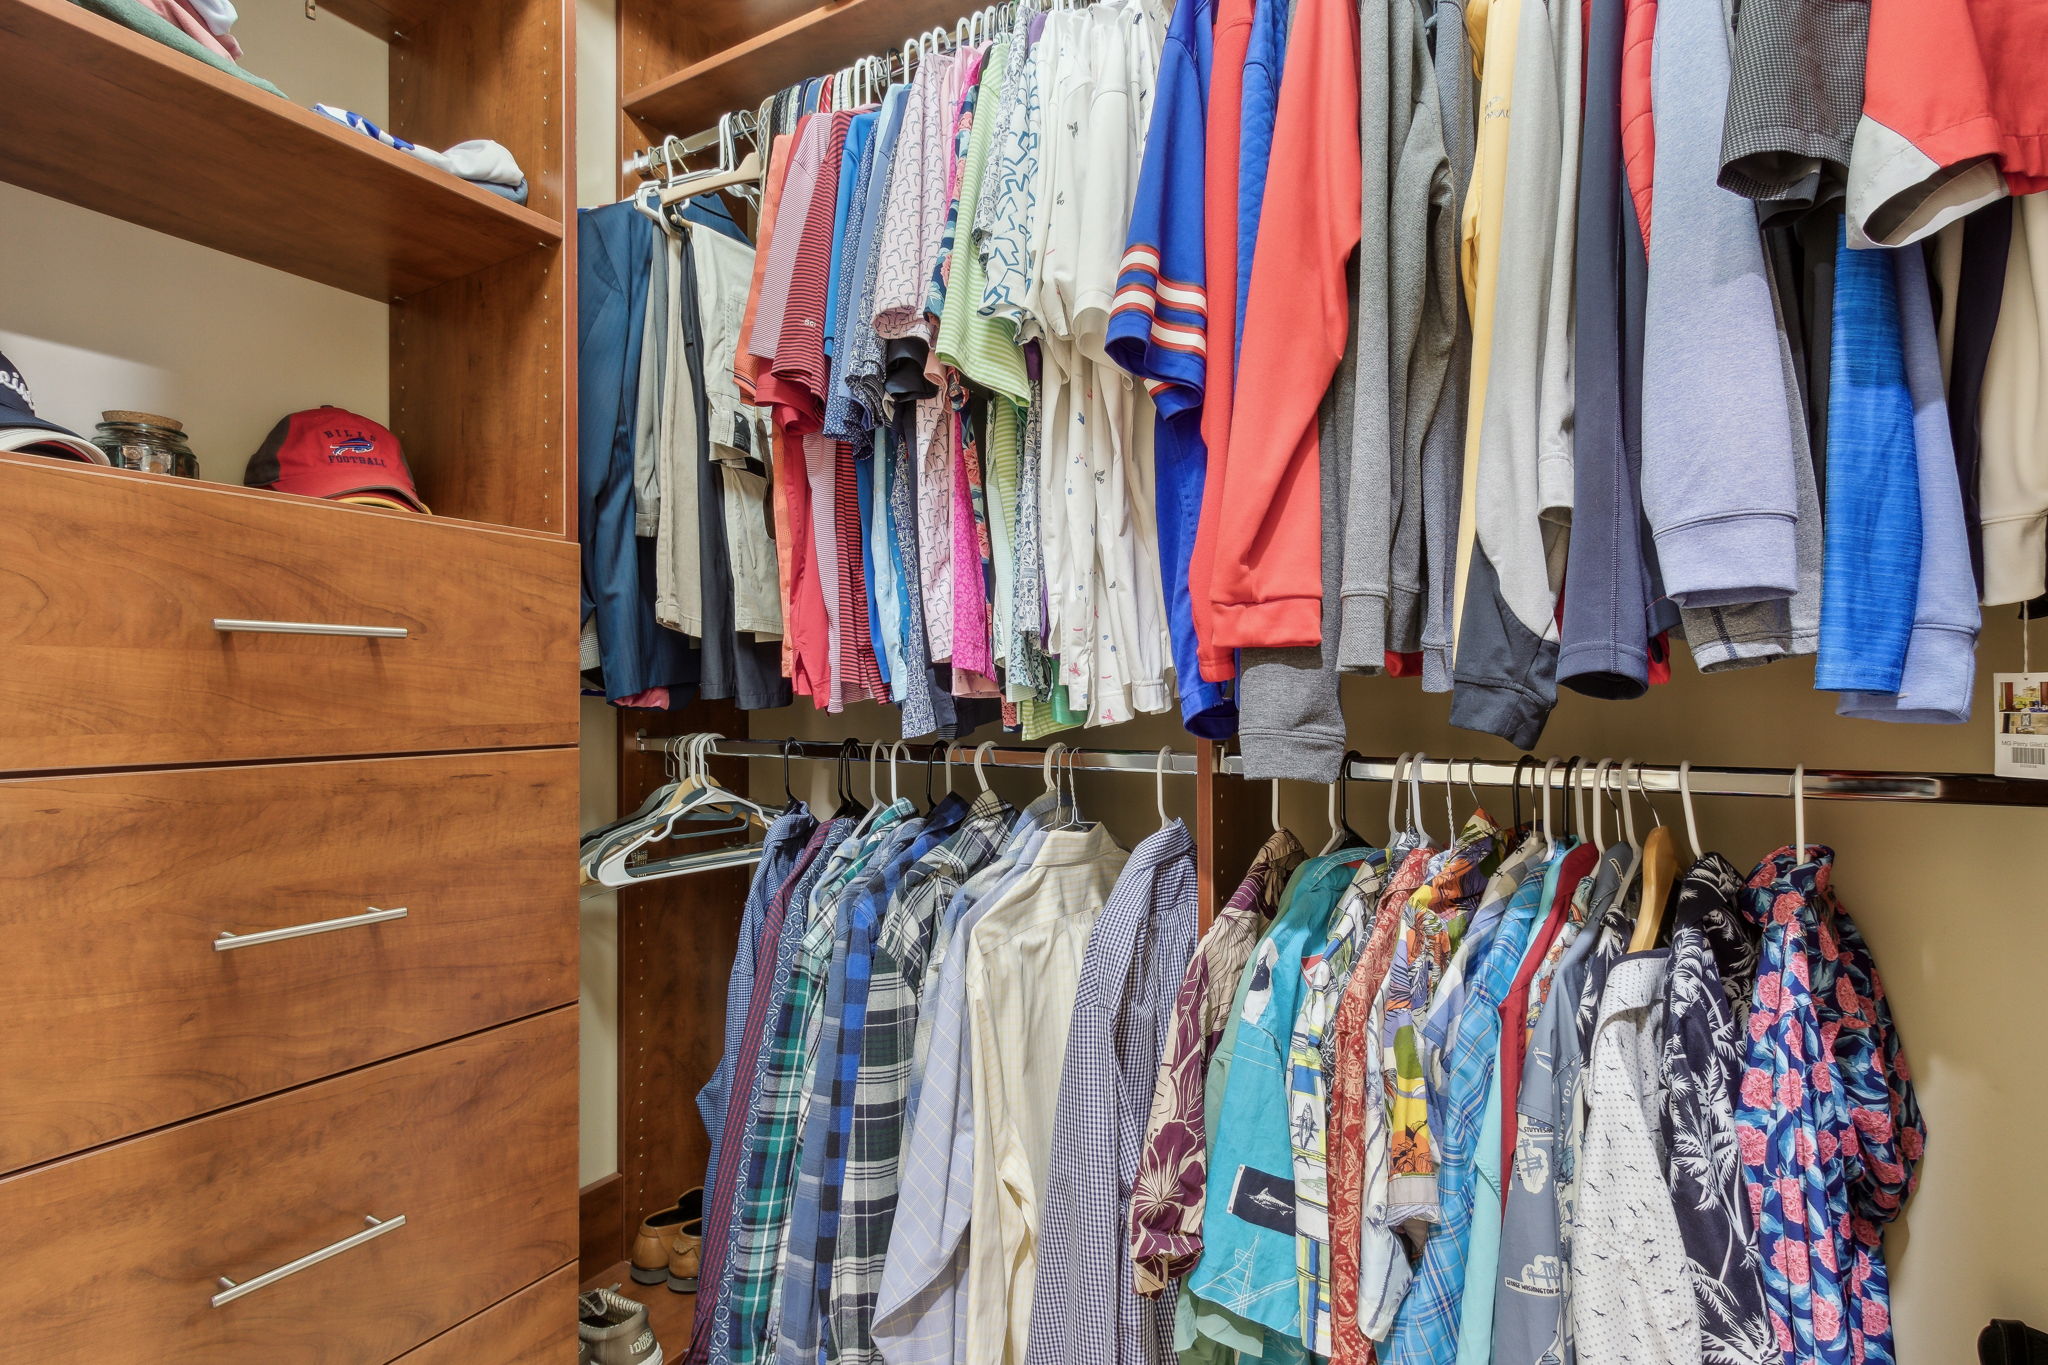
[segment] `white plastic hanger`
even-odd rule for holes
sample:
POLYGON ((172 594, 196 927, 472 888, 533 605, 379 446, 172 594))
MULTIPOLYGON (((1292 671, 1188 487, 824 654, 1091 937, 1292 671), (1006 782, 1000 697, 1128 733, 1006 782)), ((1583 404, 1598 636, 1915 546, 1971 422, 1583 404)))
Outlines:
POLYGON ((1613 761, 1603 757, 1595 764, 1592 774, 1594 785, 1590 831, 1593 845, 1597 853, 1605 851, 1603 807, 1604 801, 1610 800, 1607 789, 1607 775, 1613 761))
POLYGON ((1271 821, 1273 832, 1278 833, 1282 828, 1280 810, 1280 779, 1273 779, 1270 784, 1271 788, 1271 821))
POLYGON ((986 741, 976 748, 973 760, 973 769, 975 778, 981 792, 985 793, 990 790, 990 785, 983 769, 984 756, 996 747, 995 741, 986 741))
POLYGON ((1572 832, 1582 841, 1586 838, 1588 827, 1587 823, 1585 778, 1587 771, 1584 760, 1574 755, 1568 770, 1568 777, 1572 790, 1572 832))
POLYGON ((1386 846, 1391 847, 1397 840, 1401 831, 1398 822, 1397 808, 1402 786, 1402 777, 1411 757, 1411 753, 1403 751, 1395 760, 1390 776, 1386 823, 1388 831, 1386 846))
POLYGON ((1703 856, 1697 831, 1694 807, 1689 781, 1690 761, 1680 762, 1678 773, 1678 782, 1688 843, 1695 860, 1703 856))
POLYGON ((707 756, 719 736, 706 734, 691 737, 688 743, 690 771, 683 781, 695 780, 699 785, 689 790, 681 801, 611 848, 593 869, 594 878, 603 885, 618 887, 653 879, 679 869, 687 870, 688 859, 672 859, 628 868, 628 860, 638 851, 671 838, 678 821, 704 818, 696 812, 721 809, 739 817, 737 822, 684 837, 700 837, 712 834, 736 832, 757 821, 764 829, 775 818, 765 808, 710 781, 707 756))
POLYGON ((1165 800, 1165 784, 1166 764, 1173 751, 1169 745, 1159 749, 1155 765, 1155 792, 1158 812, 1162 829, 1171 823, 1165 800))
POLYGON ((1430 839, 1423 816, 1423 805, 1421 797, 1422 773, 1427 760, 1426 754, 1416 753, 1410 763, 1408 770, 1408 799, 1410 827, 1424 846, 1428 846, 1430 839))

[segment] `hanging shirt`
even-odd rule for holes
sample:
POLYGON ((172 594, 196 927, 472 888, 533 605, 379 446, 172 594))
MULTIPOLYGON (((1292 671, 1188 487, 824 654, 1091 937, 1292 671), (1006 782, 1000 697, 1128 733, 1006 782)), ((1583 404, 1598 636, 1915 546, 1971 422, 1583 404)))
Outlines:
POLYGON ((969 1244, 966 1358, 970 1365, 1019 1365, 1028 1349, 1040 1214, 1051 1153, 1053 1109, 1044 1103, 1064 1056, 1080 969, 1090 932, 1128 859, 1101 824, 1087 829, 1049 831, 1030 870, 983 913, 963 949, 973 1066, 974 1126, 973 1221, 977 1234, 969 1244))
POLYGON ((1296 1273, 1302 1340, 1313 1354, 1333 1355, 1332 1337, 1329 1160, 1330 1100, 1322 1053, 1346 983, 1368 941, 1390 943, 1393 918, 1381 914, 1383 883, 1379 868, 1369 863, 1359 867, 1320 943, 1312 939, 1312 950, 1301 959, 1302 992, 1288 1043, 1287 1091, 1295 1204, 1296 1273), (1389 932, 1378 932, 1383 921, 1389 932))
POLYGON ((1500 1021, 1497 1007, 1512 981, 1544 903, 1542 894, 1549 858, 1534 859, 1508 899, 1498 925, 1475 960, 1441 1060, 1444 1068, 1442 1114, 1432 1129, 1440 1153, 1438 1179, 1442 1221, 1426 1242, 1413 1285, 1402 1305, 1388 1343, 1389 1359, 1404 1365, 1425 1361, 1445 1365, 1456 1359, 1465 1269, 1470 1243, 1483 1112, 1490 1092, 1500 1021))
MULTIPOLYGON (((794 940, 787 964, 778 963, 775 994, 780 1000, 762 1061, 756 1109, 749 1113, 744 1137, 745 1164, 739 1178, 724 1275, 708 1254, 704 1272, 719 1288, 711 1314, 698 1314, 687 1359, 694 1363, 714 1358, 755 1364, 773 1349, 767 1334, 767 1310, 781 1236, 793 1187, 792 1172, 809 1023, 829 959, 831 923, 810 913, 810 898, 852 833, 852 821, 842 818, 831 821, 819 852, 791 889, 792 907, 803 906, 802 935, 785 926, 784 941, 794 940)), ((706 1251, 713 1245, 713 1226, 707 1222, 706 1251)))
MULTIPOLYGON (((1582 1132, 1580 1096, 1584 1057, 1578 1026, 1579 1007, 1591 963, 1599 956, 1619 957, 1626 929, 1633 921, 1633 902, 1622 896, 1622 884, 1637 855, 1628 845, 1616 845, 1602 856, 1587 893, 1583 926, 1558 963, 1525 1060, 1518 1102, 1516 1151, 1505 1198, 1493 1316, 1494 1356, 1503 1365, 1534 1365, 1546 1359, 1574 1360, 1571 1307, 1571 1233, 1582 1132)), ((1639 883, 1631 882, 1629 893, 1639 895, 1639 883)))
POLYGON ((1926 1134, 1875 967, 1831 889, 1833 851, 1816 845, 1803 858, 1780 848, 1751 873, 1737 904, 1764 934, 1736 1111, 1737 1142, 1757 1224, 1765 1303, 1774 1339, 1791 1359, 1894 1361, 1882 1231, 1911 1193, 1926 1134), (1811 1068, 1821 1059, 1835 1063, 1827 1090, 1812 1082, 1811 1068), (1859 1156, 1854 1195, 1844 1169, 1844 1139, 1859 1156))
POLYGON ((1708 854, 1679 881, 1671 912, 1672 964, 1665 1003, 1666 1033, 1661 1056, 1662 1090, 1669 1098, 1658 1119, 1668 1182, 1691 1272, 1702 1359, 1770 1363, 1775 1353, 1763 1302, 1758 1246, 1742 1172, 1733 1110, 1746 1041, 1730 1000, 1741 999, 1745 1016, 1757 966, 1758 946, 1734 902, 1742 884, 1739 872, 1719 855, 1708 854))
POLYGON ((1142 1154, 1134 1182, 1130 1222, 1130 1250, 1137 1292, 1156 1295, 1187 1274, 1200 1258, 1209 1136, 1204 1091, 1207 1067, 1219 1046, 1236 984, 1263 931, 1272 921, 1284 884, 1306 854, 1287 831, 1276 831, 1259 850, 1243 879, 1204 934, 1182 980, 1155 1085, 1142 1154))
POLYGON ((1325 942, 1332 914, 1366 856, 1358 849, 1305 862, 1295 873, 1272 931, 1259 945, 1242 979, 1236 1045, 1212 1129, 1217 1143, 1209 1167, 1204 1233, 1207 1251, 1187 1283, 1190 1291, 1243 1318, 1270 1338, 1304 1339, 1297 1269, 1298 1205, 1288 1104, 1289 1044, 1304 981, 1298 965, 1312 946, 1325 942))
POLYGON ((1659 949, 1622 956, 1608 976, 1588 1063, 1586 1128, 1578 1175, 1572 1308, 1576 1350, 1583 1365, 1694 1365, 1702 1359, 1695 1295, 1665 1169, 1658 1113, 1667 1101, 1660 1078, 1659 1057, 1664 1041, 1666 984, 1670 972, 1671 950, 1659 949))
POLYGON ((967 1018, 965 955, 951 951, 951 938, 972 931, 1000 888, 1028 871, 1058 804, 1048 793, 1022 810, 1001 858, 968 879, 942 914, 921 994, 906 1112, 907 1124, 898 1210, 876 1297, 873 1337, 889 1365, 952 1365, 965 1349, 967 1316, 967 1259, 974 1191, 973 1158, 974 1103, 967 1018))
POLYGON ((1138 844, 1087 940, 1058 1087, 1027 1359, 1033 1365, 1166 1365, 1173 1360, 1170 1303, 1137 1294, 1123 1245, 1147 1112, 1176 988, 1194 952, 1198 919, 1195 847, 1185 825, 1175 820, 1138 844))

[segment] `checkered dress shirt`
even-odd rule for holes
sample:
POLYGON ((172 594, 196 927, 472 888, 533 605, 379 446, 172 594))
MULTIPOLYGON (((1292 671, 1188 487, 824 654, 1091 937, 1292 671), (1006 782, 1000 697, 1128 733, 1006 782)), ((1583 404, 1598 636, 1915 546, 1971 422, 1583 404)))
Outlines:
POLYGON ((1138 844, 1090 933, 1081 965, 1057 1097, 1026 1365, 1158 1365, 1172 1361, 1173 1296, 1140 1296, 1124 1243, 1130 1196, 1144 1142, 1150 1102, 1181 977, 1194 953, 1198 929, 1198 885, 1193 840, 1177 819, 1138 844))
POLYGON ((832 1171, 834 1150, 843 1155, 845 1134, 850 1127, 850 1090, 858 1052, 848 1053, 849 1040, 857 1049, 860 1022, 856 1016, 848 1030, 849 1002, 856 999, 863 1007, 875 925, 891 864, 923 827, 910 802, 900 800, 878 811, 833 902, 834 937, 807 1061, 809 1079, 799 1111, 795 1190, 781 1244, 777 1282, 771 1299, 770 1326, 777 1339, 776 1358, 784 1365, 816 1365, 819 1355, 820 1306, 818 1253, 827 1220, 827 1201, 836 1219, 836 1191, 832 1171), (843 1075, 849 1103, 844 1112, 837 1102, 843 1075))
POLYGON ((707 1187, 706 1221, 699 1310, 694 1317, 692 1338, 683 1358, 696 1363, 710 1359, 715 1349, 721 1360, 727 1359, 725 1346, 714 1347, 714 1337, 724 1329, 729 1343, 729 1271, 739 1234, 768 1068, 807 926, 809 889, 835 849, 850 831, 851 821, 833 820, 815 830, 784 883, 771 900, 763 928, 763 945, 773 935, 775 952, 758 963, 767 973, 750 996, 745 1030, 748 1041, 736 1068, 746 1079, 747 1106, 743 1118, 722 1127, 713 1183, 707 1187))
POLYGON ((1467 980, 1465 998, 1445 1057, 1443 1120, 1436 1131, 1440 1154, 1439 1183, 1441 1222, 1430 1234, 1383 1356, 1392 1365, 1450 1365, 1457 1357, 1463 1285, 1476 1191, 1475 1149, 1492 1078, 1501 1026, 1499 1007, 1511 986, 1536 923, 1547 908, 1543 896, 1547 859, 1539 858, 1528 864, 1493 938, 1467 980))
POLYGON ((890 898, 875 947, 852 1108, 851 1146, 843 1174, 829 1292, 830 1358, 844 1365, 874 1365, 879 1360, 872 1334, 874 1308, 896 1210, 920 989, 939 916, 966 879, 994 856, 1009 832, 1012 810, 992 792, 981 793, 965 818, 941 843, 920 839, 920 855, 905 873, 890 898))
POLYGON ((728 1268, 714 1303, 708 1353, 720 1365, 752 1365, 762 1359, 767 1345, 767 1320, 779 1246, 793 1192, 799 1106, 805 1078, 810 1027, 819 1009, 835 928, 828 904, 819 904, 815 894, 843 868, 841 856, 853 822, 836 819, 831 851, 817 859, 794 893, 807 903, 805 926, 795 954, 765 1063, 757 1107, 749 1114, 745 1166, 728 1253, 728 1268))

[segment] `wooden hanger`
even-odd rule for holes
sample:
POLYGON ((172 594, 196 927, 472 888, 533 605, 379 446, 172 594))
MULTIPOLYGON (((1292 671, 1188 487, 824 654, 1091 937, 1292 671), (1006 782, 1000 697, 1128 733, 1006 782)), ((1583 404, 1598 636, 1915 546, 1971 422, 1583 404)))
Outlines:
MULTIPOLYGON (((1643 892, 1634 932, 1628 947, 1629 952, 1647 951, 1656 944, 1667 900, 1678 874, 1679 858, 1675 839, 1668 828, 1659 823, 1646 838, 1641 859, 1643 892)), ((1680 764, 1679 785, 1689 836, 1698 857, 1696 828, 1689 785, 1689 760, 1680 764)))

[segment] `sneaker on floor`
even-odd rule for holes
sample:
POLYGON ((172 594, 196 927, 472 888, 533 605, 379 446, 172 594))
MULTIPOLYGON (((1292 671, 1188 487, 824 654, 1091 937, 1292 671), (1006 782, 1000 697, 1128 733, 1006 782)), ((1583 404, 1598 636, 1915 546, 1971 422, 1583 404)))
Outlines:
POLYGON ((610 1289, 598 1289, 582 1293, 579 1302, 579 1342, 583 1359, 590 1365, 663 1365, 663 1353, 649 1325, 645 1306, 610 1289))

